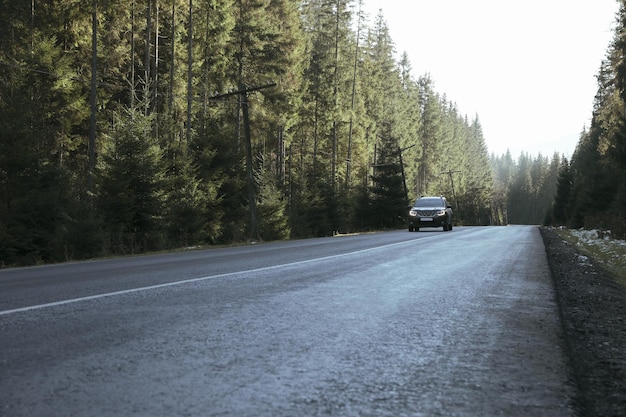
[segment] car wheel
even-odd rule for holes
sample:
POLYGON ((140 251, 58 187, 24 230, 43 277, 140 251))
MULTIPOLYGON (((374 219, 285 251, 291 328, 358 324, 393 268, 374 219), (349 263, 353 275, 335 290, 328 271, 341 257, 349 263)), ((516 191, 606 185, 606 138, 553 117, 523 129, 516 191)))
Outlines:
POLYGON ((452 222, 450 222, 448 227, 448 231, 452 231, 453 227, 453 226, 452 222))
POLYGON ((444 233, 446 231, 448 231, 448 225, 447 223, 443 223, 443 229, 444 233))
POLYGON ((410 226, 408 229, 409 232, 413 232, 414 230, 414 228, 410 226))

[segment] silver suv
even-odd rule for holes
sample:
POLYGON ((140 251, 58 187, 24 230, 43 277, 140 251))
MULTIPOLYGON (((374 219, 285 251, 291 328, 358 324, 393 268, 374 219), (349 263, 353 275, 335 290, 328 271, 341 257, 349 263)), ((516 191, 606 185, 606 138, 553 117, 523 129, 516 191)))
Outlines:
POLYGON ((411 232, 418 231, 420 227, 443 227, 443 231, 451 231, 453 227, 452 220, 452 208, 444 197, 419 197, 409 211, 408 222, 408 230, 411 232))

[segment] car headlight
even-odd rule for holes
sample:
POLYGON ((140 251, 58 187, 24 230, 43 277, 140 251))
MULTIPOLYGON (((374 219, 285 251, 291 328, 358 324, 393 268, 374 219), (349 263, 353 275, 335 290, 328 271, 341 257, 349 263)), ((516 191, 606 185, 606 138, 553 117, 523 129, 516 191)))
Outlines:
POLYGON ((439 210, 437 213, 438 216, 444 216, 446 215, 446 211, 444 210, 439 210))
POLYGON ((413 209, 412 208, 409 212, 409 215, 415 217, 413 216, 417 216, 417 211, 413 209))

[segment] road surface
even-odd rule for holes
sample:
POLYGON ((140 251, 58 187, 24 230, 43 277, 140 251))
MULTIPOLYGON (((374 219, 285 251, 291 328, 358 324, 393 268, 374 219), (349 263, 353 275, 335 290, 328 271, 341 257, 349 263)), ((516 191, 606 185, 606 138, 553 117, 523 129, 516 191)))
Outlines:
POLYGON ((568 382, 567 361, 561 345, 561 332, 550 274, 541 237, 536 226, 459 228, 451 232, 425 229, 417 234, 404 231, 262 244, 258 245, 0 271, 0 415, 7 416, 533 416, 573 416, 573 389, 568 382))

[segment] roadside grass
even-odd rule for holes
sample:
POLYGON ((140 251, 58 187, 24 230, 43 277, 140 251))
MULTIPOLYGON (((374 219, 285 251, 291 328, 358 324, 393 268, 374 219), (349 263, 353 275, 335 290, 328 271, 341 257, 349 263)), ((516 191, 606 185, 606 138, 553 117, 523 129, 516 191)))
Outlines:
MULTIPOLYGON (((611 274, 617 282, 626 287, 626 240, 611 239, 610 235, 610 231, 575 229, 554 229, 558 234, 582 254, 596 262, 611 274)), ((584 257, 581 257, 578 262, 583 263, 587 261, 584 257)))

